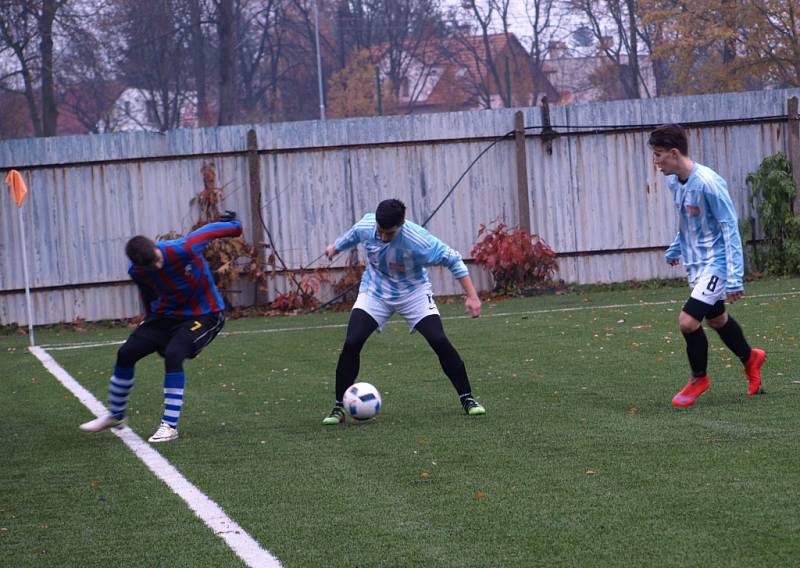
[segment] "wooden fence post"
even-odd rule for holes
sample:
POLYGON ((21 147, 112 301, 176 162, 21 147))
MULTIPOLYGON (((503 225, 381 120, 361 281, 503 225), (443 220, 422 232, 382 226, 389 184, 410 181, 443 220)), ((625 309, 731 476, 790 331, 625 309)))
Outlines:
POLYGON ((788 157, 792 166, 793 178, 796 190, 793 206, 793 211, 795 216, 800 215, 800 116, 798 113, 798 97, 792 97, 788 99, 787 111, 788 117, 787 123, 788 139, 788 157))
MULTIPOLYGON (((262 244, 264 240, 261 207, 261 184, 257 134, 254 129, 250 129, 247 134, 247 157, 249 180, 252 243, 256 250, 258 268, 264 270, 264 252, 262 244)), ((263 304, 266 300, 265 294, 261 290, 263 278, 255 278, 254 302, 256 306, 263 304)))
POLYGON ((531 230, 530 205, 528 187, 527 159, 525 145, 525 135, 524 116, 522 111, 516 111, 514 120, 515 124, 514 128, 515 136, 516 158, 517 190, 519 217, 519 227, 528 232, 532 231, 531 230))

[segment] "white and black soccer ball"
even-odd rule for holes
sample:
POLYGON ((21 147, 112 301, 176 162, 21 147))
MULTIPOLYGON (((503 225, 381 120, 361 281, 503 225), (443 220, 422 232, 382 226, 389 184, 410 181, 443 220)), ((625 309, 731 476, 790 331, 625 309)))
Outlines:
POLYGON ((366 420, 375 416, 379 411, 381 407, 381 395, 377 388, 370 383, 362 382, 354 384, 346 390, 343 399, 344 407, 353 419, 360 420, 366 420))

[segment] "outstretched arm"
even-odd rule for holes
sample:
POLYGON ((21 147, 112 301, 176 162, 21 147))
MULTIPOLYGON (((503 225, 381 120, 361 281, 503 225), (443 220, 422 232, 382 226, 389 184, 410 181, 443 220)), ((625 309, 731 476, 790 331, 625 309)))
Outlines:
POLYGON ((330 260, 337 254, 354 246, 364 240, 366 233, 374 228, 374 221, 370 220, 370 215, 364 215, 366 216, 337 238, 334 242, 326 247, 325 254, 330 260))
POLYGON ((235 237, 239 236, 243 233, 241 222, 235 219, 228 221, 222 221, 208 224, 187 235, 187 242, 192 248, 199 247, 204 248, 209 244, 211 240, 218 238, 235 237))

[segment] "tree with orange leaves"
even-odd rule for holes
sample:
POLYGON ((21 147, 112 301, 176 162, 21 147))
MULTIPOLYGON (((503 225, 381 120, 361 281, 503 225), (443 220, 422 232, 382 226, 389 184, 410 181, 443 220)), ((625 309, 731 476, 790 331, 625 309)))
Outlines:
MULTIPOLYGON (((329 113, 332 118, 342 118, 362 116, 374 116, 378 114, 378 106, 377 85, 375 67, 370 58, 369 49, 364 49, 357 52, 350 57, 346 66, 331 77, 328 82, 327 104, 329 113)), ((381 79, 381 93, 383 112, 389 115, 397 106, 390 80, 381 79)))
POLYGON ((762 0, 758 2, 750 0, 638 0, 644 23, 659 32, 652 48, 652 59, 669 65, 674 92, 684 94, 748 90, 768 87, 787 87, 800 85, 800 7, 796 0, 762 0))

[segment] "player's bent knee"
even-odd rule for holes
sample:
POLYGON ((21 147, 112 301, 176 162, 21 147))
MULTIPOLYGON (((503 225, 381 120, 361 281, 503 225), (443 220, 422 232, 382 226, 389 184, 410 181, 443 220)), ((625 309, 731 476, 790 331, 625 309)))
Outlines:
POLYGON ((722 327, 727 323, 728 319, 728 313, 724 313, 719 316, 707 319, 707 323, 714 329, 718 329, 722 327))
POLYGON ((691 333, 697 330, 700 326, 701 322, 691 315, 683 311, 679 314, 679 326, 681 333, 691 333))
POLYGON ((117 363, 120 367, 127 368, 133 367, 138 360, 142 358, 142 356, 139 351, 127 343, 119 348, 117 352, 117 363))
POLYGON ((165 367, 169 370, 173 370, 177 371, 181 368, 183 363, 191 354, 186 352, 184 349, 168 348, 164 353, 165 367))
POLYGON ((365 343, 365 339, 355 337, 351 337, 347 336, 343 346, 343 350, 352 353, 359 353, 363 347, 365 343))

